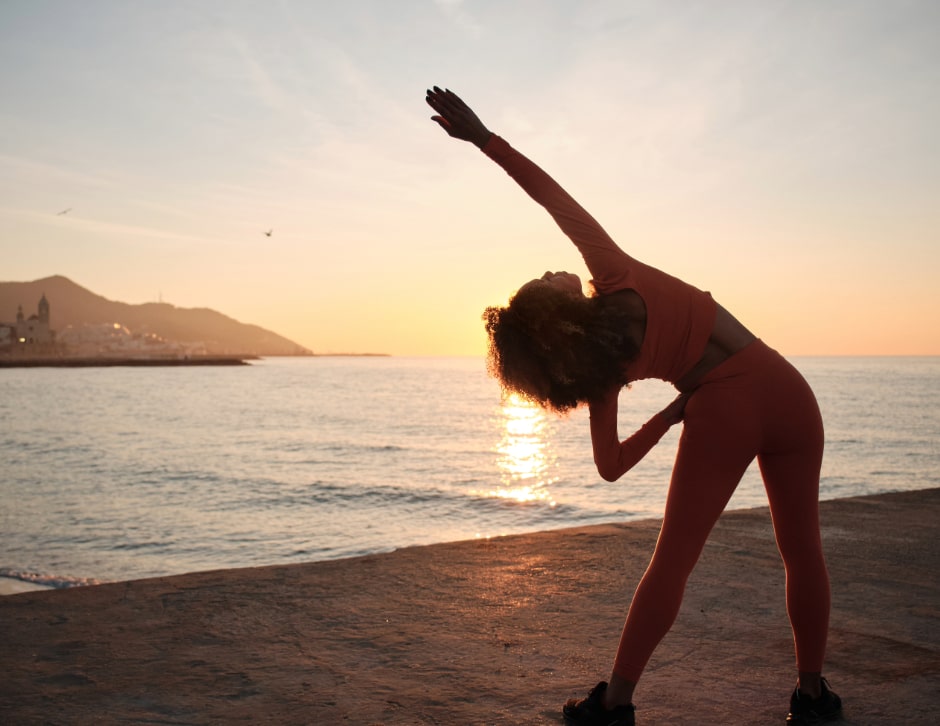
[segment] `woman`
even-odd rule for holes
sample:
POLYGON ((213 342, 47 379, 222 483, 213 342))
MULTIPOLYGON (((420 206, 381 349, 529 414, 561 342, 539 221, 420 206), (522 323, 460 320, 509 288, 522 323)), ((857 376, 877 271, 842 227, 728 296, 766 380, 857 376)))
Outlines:
POLYGON ((455 93, 434 86, 425 99, 437 114, 431 118, 452 137, 473 143, 501 167, 551 215, 581 253, 593 277, 594 296, 586 297, 576 274, 548 273, 523 285, 505 307, 488 308, 484 316, 490 344, 489 367, 505 387, 558 412, 588 404, 594 458, 601 477, 613 482, 629 469, 680 419, 683 427, 661 529, 652 559, 638 586, 628 612, 609 682, 600 682, 585 699, 566 702, 563 711, 570 724, 617 726, 634 723, 633 691, 651 655, 676 618, 687 580, 710 532, 752 459, 758 459, 769 501, 777 543, 786 568, 787 608, 794 636, 799 681, 791 697, 787 723, 812 723, 841 717, 841 702, 821 676, 828 626, 830 594, 818 523, 818 486, 823 447, 822 423, 815 397, 799 373, 704 292, 640 262, 623 252, 585 210, 542 170, 493 133, 455 93), (660 378, 675 385, 681 395, 626 441, 620 442, 617 430, 618 393, 626 384, 644 378, 660 378))

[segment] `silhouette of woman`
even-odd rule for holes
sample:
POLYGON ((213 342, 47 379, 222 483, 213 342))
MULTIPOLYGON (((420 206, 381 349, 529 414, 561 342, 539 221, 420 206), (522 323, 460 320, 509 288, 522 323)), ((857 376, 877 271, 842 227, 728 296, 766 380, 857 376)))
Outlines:
POLYGON ((599 474, 609 482, 618 479, 646 454, 674 423, 684 422, 656 548, 629 607, 609 681, 600 681, 584 699, 567 701, 562 710, 569 724, 615 726, 634 724, 633 691, 651 655, 676 618, 688 578, 713 527, 749 464, 757 457, 767 493, 778 547, 785 565, 787 608, 794 636, 798 681, 791 697, 787 723, 809 723, 841 716, 841 702, 822 677, 831 595, 818 523, 818 493, 824 429, 815 397, 800 373, 706 293, 631 257, 614 243, 600 225, 544 171, 494 134, 455 93, 434 86, 425 97, 435 114, 432 119, 454 138, 472 143, 507 172, 531 198, 544 207, 579 250, 592 276, 592 295, 585 296, 579 277, 568 272, 547 273, 522 285, 504 307, 489 307, 483 315, 489 339, 488 367, 504 387, 560 413, 585 403, 589 408, 593 454, 599 474), (625 385, 648 377, 672 382, 681 394, 633 435, 621 442, 617 428, 618 395, 625 385))

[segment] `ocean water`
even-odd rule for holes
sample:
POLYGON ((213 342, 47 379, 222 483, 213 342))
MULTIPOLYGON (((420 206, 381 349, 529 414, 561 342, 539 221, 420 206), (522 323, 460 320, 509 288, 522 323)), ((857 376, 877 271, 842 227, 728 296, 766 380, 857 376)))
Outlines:
MULTIPOLYGON (((33 369, 0 369, 0 574, 59 586, 226 568, 322 560, 390 550, 405 546, 661 516, 680 427, 674 427, 644 461, 615 484, 602 481, 593 468, 586 411, 562 418, 503 397, 479 358, 320 357, 263 359, 241 367, 33 369)), ((821 488, 822 499, 940 486, 940 357, 804 358, 792 359, 816 390, 826 424, 827 444, 821 488)), ((672 399, 675 390, 663 383, 639 382, 621 395, 620 433, 625 436, 672 399)), ((754 463, 732 499, 731 508, 763 506, 767 501, 754 463)))

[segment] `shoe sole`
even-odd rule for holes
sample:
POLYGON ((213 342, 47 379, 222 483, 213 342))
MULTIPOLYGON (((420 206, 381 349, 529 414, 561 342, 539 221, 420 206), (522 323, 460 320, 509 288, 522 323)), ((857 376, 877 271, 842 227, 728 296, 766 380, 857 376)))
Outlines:
POLYGON ((843 720, 843 712, 841 708, 838 711, 824 715, 815 715, 811 717, 804 716, 800 716, 792 719, 788 717, 786 723, 792 726, 813 726, 817 724, 836 721, 843 720))

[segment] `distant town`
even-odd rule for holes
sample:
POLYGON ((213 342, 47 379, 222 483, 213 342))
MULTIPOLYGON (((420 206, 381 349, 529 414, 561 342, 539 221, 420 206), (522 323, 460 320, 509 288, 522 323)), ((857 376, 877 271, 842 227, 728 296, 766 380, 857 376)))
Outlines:
POLYGON ((62 316, 73 321, 58 330, 53 328, 52 304, 43 291, 33 313, 27 313, 17 299, 7 294, 6 311, 16 306, 16 320, 8 323, 0 316, 0 367, 108 365, 231 365, 266 356, 370 356, 386 357, 384 353, 314 353, 280 336, 255 326, 242 324, 209 310, 193 311, 178 309, 168 305, 131 306, 111 302, 94 295, 61 276, 38 280, 50 285, 65 297, 72 314, 62 316), (89 298, 96 303, 93 320, 108 320, 109 313, 125 322, 73 322, 82 316, 74 311, 82 309, 87 316, 89 298), (147 329, 180 330, 191 339, 175 340, 147 329), (161 313, 159 317, 140 315, 140 308, 155 308, 161 313), (173 315, 189 315, 183 324, 172 325, 173 315), (142 329, 134 329, 125 323, 127 319, 137 320, 142 329), (200 332, 211 337, 207 340, 193 340, 200 332), (75 290, 85 294, 84 300, 76 300, 75 290), (220 336, 220 322, 228 327, 220 336))
POLYGON ((51 315, 50 304, 44 293, 38 303, 36 312, 27 316, 22 305, 18 306, 15 322, 0 322, 0 359, 14 360, 77 359, 185 359, 206 357, 207 351, 204 343, 180 342, 166 340, 152 333, 135 333, 118 322, 68 326, 61 331, 54 330, 50 325, 51 315))

